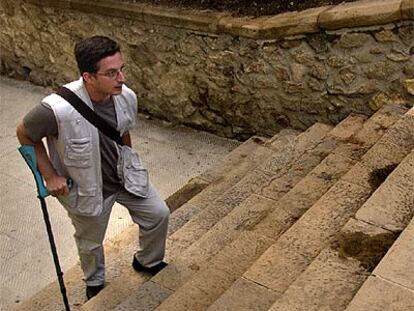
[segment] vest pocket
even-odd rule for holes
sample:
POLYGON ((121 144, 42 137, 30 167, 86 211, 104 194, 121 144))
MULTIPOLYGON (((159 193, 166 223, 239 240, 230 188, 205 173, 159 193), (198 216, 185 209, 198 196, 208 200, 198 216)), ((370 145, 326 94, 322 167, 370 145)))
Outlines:
POLYGON ((90 136, 85 138, 68 139, 66 146, 65 144, 64 164, 67 166, 82 168, 90 167, 92 163, 91 164, 92 159, 91 154, 92 156, 92 146, 90 136))
POLYGON ((81 188, 78 184, 74 183, 74 185, 67 196, 59 196, 58 199, 60 202, 70 213, 78 215, 87 216, 96 216, 101 214, 103 207, 101 199, 96 197, 96 188, 81 188))
POLYGON ((137 196, 141 197, 146 198, 148 194, 149 184, 149 179, 148 172, 143 166, 138 154, 129 147, 127 146, 121 146, 120 153, 118 160, 117 171, 118 169, 118 175, 125 189, 129 192, 137 196))
POLYGON ((124 186, 127 191, 135 195, 142 197, 147 197, 149 181, 148 172, 145 168, 128 167, 124 174, 124 186))

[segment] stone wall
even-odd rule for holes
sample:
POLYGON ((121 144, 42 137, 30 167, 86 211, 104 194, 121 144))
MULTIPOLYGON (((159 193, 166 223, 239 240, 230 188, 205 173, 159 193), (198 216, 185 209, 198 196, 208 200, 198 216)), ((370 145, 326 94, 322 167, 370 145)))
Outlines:
POLYGON ((78 77, 73 55, 73 45, 80 39, 90 35, 100 34, 112 37, 121 43, 126 60, 128 85, 138 93, 140 110, 156 117, 206 130, 228 137, 245 138, 253 134, 270 135, 287 126, 304 129, 318 121, 336 123, 352 112, 370 114, 387 102, 398 102, 406 105, 414 102, 407 88, 410 79, 414 78, 414 1, 398 0, 363 1, 341 5, 254 19, 233 17, 220 13, 169 10, 142 5, 105 1, 60 0, 56 1, 24 0, 1 0, 0 5, 1 74, 28 79, 36 84, 55 87, 78 77))

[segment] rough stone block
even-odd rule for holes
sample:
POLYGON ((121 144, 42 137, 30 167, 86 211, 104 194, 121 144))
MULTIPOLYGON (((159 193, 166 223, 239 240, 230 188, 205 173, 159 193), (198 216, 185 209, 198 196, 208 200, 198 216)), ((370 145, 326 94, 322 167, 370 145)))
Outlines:
MULTIPOLYGON (((110 310, 119 311, 135 310, 140 311, 148 311, 153 310, 163 301, 172 294, 171 290, 166 289, 151 281, 144 284, 134 291, 133 295, 132 295, 115 308, 110 310)), ((101 305, 101 307, 105 307, 105 305, 101 305)), ((98 310, 103 310, 101 309, 95 309, 98 310)))
MULTIPOLYGON (((223 217, 239 204, 244 201, 247 197, 260 189, 273 178, 278 175, 281 169, 286 167, 286 163, 292 162, 292 155, 279 152, 278 154, 282 159, 283 164, 278 165, 279 169, 269 170, 267 174, 258 169, 253 170, 234 186, 225 192, 218 198, 211 203, 201 212, 194 217, 179 230, 173 234, 167 242, 167 247, 170 251, 170 253, 177 254, 181 253, 204 234, 223 217)), ((300 154, 304 152, 304 149, 317 145, 317 141, 321 139, 333 127, 320 124, 316 124, 307 131, 301 134, 294 143, 298 153, 300 154)), ((272 163, 271 165, 267 165, 266 168, 275 165, 274 161, 275 157, 266 160, 267 164, 272 163)), ((193 202, 191 199, 189 203, 193 202)))
POLYGON ((388 177, 372 196, 355 215, 357 219, 367 222, 394 232, 402 231, 408 224, 414 214, 414 196, 413 192, 414 184, 414 153, 410 153, 388 177))
POLYGON ((379 264, 374 271, 373 274, 390 281, 401 285, 414 291, 414 276, 412 272, 414 269, 414 263, 413 259, 414 255, 414 220, 411 220, 410 224, 405 229, 379 264))
POLYGON ((414 116, 414 107, 412 107, 412 109, 411 107, 405 115, 412 116, 414 116))
POLYGON ((118 2, 114 1, 104 1, 97 3, 92 1, 70 0, 70 8, 76 10, 83 12, 90 13, 97 13, 109 16, 128 18, 133 19, 139 21, 144 21, 144 6, 129 3, 125 3, 125 5, 120 6, 118 2))
MULTIPOLYGON (((295 185, 307 174, 321 162, 330 152, 336 148, 339 143, 337 140, 346 139, 350 137, 361 128, 364 118, 357 116, 352 116, 341 122, 335 129, 330 131, 327 138, 317 145, 309 148, 306 152, 301 155, 299 155, 295 162, 288 166, 287 165, 280 170, 279 177, 274 177, 270 183, 258 192, 264 196, 277 200, 281 198, 286 193, 295 185)), ((356 153, 356 148, 349 147, 349 150, 342 150, 348 153, 352 150, 356 153)), ((267 167, 260 167, 260 169, 269 170, 267 167)), ((338 149, 338 153, 343 151, 338 149)))
MULTIPOLYGON (((238 167, 247 161, 251 163, 251 165, 255 165, 257 160, 256 157, 261 157, 259 156, 263 153, 257 152, 257 149, 263 149, 266 144, 267 140, 263 138, 255 136, 249 139, 241 144, 224 157, 218 162, 213 164, 209 169, 199 175, 201 179, 211 182, 218 180, 231 171, 236 167, 238 167)), ((275 137, 278 137, 278 133, 275 137)))
POLYGON ((303 311, 336 310, 344 310, 368 275, 357 260, 340 258, 337 252, 328 248, 323 250, 307 269, 287 290, 282 297, 273 304, 269 311, 284 311, 288 310, 303 311))
POLYGON ((411 0, 401 0, 401 14, 403 19, 414 20, 414 2, 411 0))
POLYGON ((313 125, 304 132, 297 137, 297 148, 295 149, 301 150, 305 150, 311 148, 316 145, 320 143, 320 141, 334 128, 330 125, 320 123, 316 123, 313 125))
POLYGON ((257 39, 261 37, 261 29, 263 28, 263 24, 269 17, 260 17, 256 18, 246 17, 241 17, 237 18, 230 16, 224 16, 219 19, 217 27, 219 31, 230 34, 250 38, 255 38, 257 39))
POLYGON ((265 142, 264 146, 272 148, 272 147, 276 147, 276 151, 277 150, 279 149, 282 144, 282 146, 284 145, 290 141, 293 140, 292 135, 297 136, 301 133, 297 131, 289 128, 281 130, 277 135, 275 135, 265 142), (284 139, 286 142, 285 142, 280 139, 284 139), (286 140, 284 137, 287 137, 287 141, 286 140))
POLYGON ((394 124, 399 120, 400 120, 403 115, 408 112, 408 109, 400 105, 387 105, 383 107, 372 116, 368 119, 378 124, 382 127, 387 128, 391 127, 394 124))
POLYGON ((329 132, 329 137, 334 137, 340 140, 348 140, 362 129, 365 122, 367 118, 365 116, 353 114, 351 114, 341 122, 334 128, 329 132))
POLYGON ((185 253, 181 254, 181 258, 190 263, 195 262, 207 261, 215 255, 217 251, 226 245, 243 231, 251 230, 271 211, 277 207, 277 202, 257 195, 251 195, 238 206, 229 213, 197 241, 191 245, 185 253))
POLYGON ((170 252, 175 254, 180 253, 197 240, 213 226, 223 217, 261 186, 269 177, 259 173, 254 172, 247 175, 238 183, 229 189, 223 185, 221 187, 222 192, 225 191, 222 196, 212 200, 211 193, 207 196, 203 192, 198 196, 202 196, 204 203, 200 202, 200 198, 195 198, 189 201, 189 204, 197 203, 196 206, 205 206, 203 210, 196 215, 179 230, 173 234, 167 242, 167 245, 170 252))
POLYGON ((117 310, 125 310, 125 308, 116 308, 119 304, 126 305, 130 305, 127 301, 134 303, 135 295, 132 295, 132 289, 142 288, 147 289, 150 282, 144 283, 150 279, 149 275, 138 274, 129 269, 124 274, 107 284, 105 288, 93 299, 88 301, 82 306, 82 310, 89 311, 107 311, 116 309, 117 310))
POLYGON ((339 181, 317 202, 287 231, 281 236, 273 246, 269 248, 251 268, 245 273, 245 277, 279 292, 284 292, 287 288, 318 254, 328 244, 333 241, 340 229, 370 195, 370 191, 355 184, 339 181))
POLYGON ((206 310, 211 311, 224 311, 245 310, 256 311, 267 310, 281 295, 267 288, 243 278, 240 278, 214 303, 206 310))
POLYGON ((335 156, 341 156, 348 159, 349 160, 353 160, 354 162, 359 161, 360 161, 363 155, 369 150, 369 146, 368 146, 364 144, 348 143, 343 143, 345 144, 340 144, 337 148, 333 150, 331 154, 336 155, 333 157, 335 160, 335 156))
POLYGON ((166 267, 160 272, 155 276, 152 279, 152 281, 158 284, 163 287, 173 290, 177 289, 180 285, 184 283, 184 277, 182 280, 180 271, 181 272, 179 268, 181 266, 176 267, 176 265, 174 261, 170 261, 167 267, 166 267))
POLYGON ((193 270, 191 279, 184 283, 185 278, 189 276, 188 271, 182 264, 186 262, 179 260, 179 268, 174 262, 174 265, 168 274, 162 272, 155 276, 154 281, 165 286, 176 288, 176 292, 171 300, 187 301, 185 305, 194 307, 191 301, 195 300, 199 300, 199 295, 203 296, 197 307, 204 309, 223 293, 237 278, 241 276, 246 269, 252 264, 274 240, 263 236, 259 233, 248 231, 240 234, 239 238, 228 245, 222 250, 208 263, 193 264, 189 266, 193 270), (222 284, 212 292, 209 285, 213 283, 222 284), (199 290, 194 291, 190 289, 195 287, 199 290), (205 293, 209 293, 207 298, 205 293), (179 286, 181 282, 182 286, 179 286))
POLYGON ((407 311, 413 309, 414 293, 413 291, 399 285, 377 277, 369 277, 367 281, 363 285, 346 309, 346 311, 385 311, 383 310, 392 311, 407 311))
POLYGON ((185 204, 171 214, 168 229, 168 234, 170 235, 177 231, 179 229, 193 217, 197 214, 203 210, 204 206, 199 206, 188 203, 185 203, 185 204))
POLYGON ((227 279, 221 277, 224 272, 217 270, 209 270, 209 278, 205 278, 200 282, 188 283, 183 286, 183 290, 168 297, 157 309, 160 311, 180 310, 185 311, 189 310, 200 311, 205 310, 206 306, 210 305, 219 294, 225 291, 229 285, 227 279), (206 292, 205 288, 209 289, 206 292), (201 289, 199 285, 201 285, 201 289))
MULTIPOLYGON (((407 79, 406 81, 405 79, 404 85, 406 89, 409 94, 414 95, 414 79, 407 79)), ((414 8, 414 3, 413 6, 414 8)))
POLYGON ((293 217, 300 217, 331 187, 352 167, 355 162, 339 152, 337 153, 333 153, 328 156, 313 170, 305 177, 289 192, 285 196, 281 198, 278 204, 280 206, 293 217))
POLYGON ((209 184, 209 182, 198 177, 192 179, 185 185, 173 194, 166 199, 166 203, 170 210, 171 213, 180 207, 190 199, 199 193, 206 188, 209 184))
POLYGON ((310 264, 312 260, 306 256, 300 253, 295 249, 291 248, 285 241, 278 241, 273 245, 244 273, 243 277, 253 282, 270 289, 280 294, 284 292, 287 288, 306 267, 310 264))
POLYGON ((245 177, 246 174, 251 170, 271 156, 274 151, 266 147, 258 146, 250 155, 245 158, 242 157, 235 160, 234 165, 224 165, 221 177, 215 167, 213 170, 204 174, 200 175, 201 178, 209 180, 214 180, 209 184, 210 185, 197 195, 190 199, 189 202, 193 205, 205 207, 213 203, 212 198, 218 198, 226 191, 232 187, 245 177))
POLYGON ((407 111, 407 109, 399 105, 386 105, 379 110, 365 122, 363 127, 353 138, 353 142, 363 144, 367 146, 371 146, 375 144, 379 139, 381 137, 386 133, 387 129, 397 122, 407 111))
MULTIPOLYGON (((261 165, 257 167, 256 171, 264 174, 272 178, 276 176, 280 176, 280 173, 287 172, 291 164, 295 162, 298 158, 302 156, 305 151, 312 149, 321 144, 321 140, 327 135, 333 126, 317 123, 299 135, 293 140, 284 145, 280 145, 281 150, 280 152, 276 152, 266 161, 261 165)), ((327 140, 325 146, 329 147, 333 140, 327 140)))
POLYGON ((411 130, 414 126, 414 116, 410 114, 410 110, 402 119, 397 122, 390 128, 388 130, 380 140, 384 142, 389 142, 399 146, 401 148, 409 151, 406 154, 414 148, 414 134, 411 130))
POLYGON ((365 166, 370 169, 373 175, 371 179, 373 183, 377 182, 377 188, 385 179, 395 168, 407 155, 411 150, 410 148, 399 145, 396 145, 388 141, 382 139, 377 143, 363 156, 361 161, 361 165, 365 166), (375 179, 379 179, 376 182, 375 179))
POLYGON ((401 13, 400 8, 401 0, 383 0, 381 1, 361 1, 350 3, 346 3, 335 6, 321 13, 319 16, 318 24, 321 29, 338 29, 346 27, 356 27, 376 25, 386 24, 401 19, 401 13))
POLYGON ((180 253, 174 261, 173 268, 167 270, 174 270, 174 275, 168 281, 164 276, 165 283, 160 283, 167 287, 175 290, 196 272, 204 267, 210 259, 226 245, 238 236, 242 232, 251 229, 266 216, 271 209, 275 206, 276 202, 256 195, 252 195, 244 201, 213 227, 184 251, 180 253))
POLYGON ((179 28, 195 30, 215 33, 217 30, 217 26, 221 17, 226 15, 222 13, 208 12, 202 12, 195 10, 189 10, 165 8, 153 6, 146 6, 143 8, 144 14, 144 21, 149 24, 153 24, 169 26, 179 28))
POLYGON ((288 170, 276 178, 272 179, 270 184, 261 189, 259 189, 258 193, 266 197, 270 198, 274 200, 278 200, 282 197, 287 193, 310 172, 313 168, 319 164, 321 160, 321 156, 315 156, 307 154, 302 157, 296 162, 290 166, 288 170))
POLYGON ((40 0, 27 0, 27 2, 33 4, 43 6, 51 6, 63 9, 67 9, 71 7, 71 1, 69 0, 44 0, 46 1, 40 0))
POLYGON ((260 32, 260 38, 266 39, 267 38, 279 38, 301 34, 308 33, 313 33, 319 31, 318 24, 318 15, 330 7, 318 7, 299 12, 291 12, 287 13, 279 14, 264 21, 263 26, 260 32))
MULTIPOLYGON (((280 230, 274 232, 274 236, 267 236, 263 234, 262 230, 255 230, 251 231, 242 232, 239 237, 220 251, 211 261, 209 265, 209 269, 216 269, 226 271, 228 275, 241 276, 260 255, 270 246, 275 242, 280 234, 280 230)), ((280 223, 279 227, 282 228, 285 224, 285 220, 288 215, 281 210, 281 215, 278 219, 274 218, 276 223, 278 220, 280 223)))

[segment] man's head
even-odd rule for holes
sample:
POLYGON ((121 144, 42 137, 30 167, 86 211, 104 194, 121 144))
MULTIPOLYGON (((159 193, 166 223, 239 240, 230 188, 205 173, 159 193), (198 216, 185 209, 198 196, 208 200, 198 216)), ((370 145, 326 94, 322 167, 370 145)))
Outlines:
POLYGON ((107 37, 103 36, 94 36, 85 39, 79 42, 75 46, 75 55, 79 70, 82 75, 84 72, 95 73, 99 70, 98 65, 99 61, 109 56, 112 56, 118 52, 120 52, 120 47, 118 43, 107 37))
POLYGON ((124 63, 122 55, 120 51, 120 46, 114 41, 107 37, 101 36, 94 36, 83 40, 76 44, 75 49, 75 55, 79 69, 91 99, 97 102, 103 102, 113 95, 119 95, 122 91, 122 86, 125 81, 125 76, 123 72, 124 67, 124 63))

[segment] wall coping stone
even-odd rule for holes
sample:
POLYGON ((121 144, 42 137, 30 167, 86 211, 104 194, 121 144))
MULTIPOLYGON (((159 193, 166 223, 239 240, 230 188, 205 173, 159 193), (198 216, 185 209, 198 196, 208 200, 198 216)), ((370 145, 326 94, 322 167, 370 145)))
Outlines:
POLYGON ((324 30, 337 30, 343 28, 383 25, 404 20, 414 20, 414 0, 364 0, 336 5, 314 8, 298 12, 289 12, 271 16, 265 16, 256 18, 246 17, 234 17, 227 13, 219 13, 206 10, 193 10, 158 7, 140 3, 122 3, 111 0, 90 1, 76 0, 23 0, 26 2, 44 7, 44 6, 75 10, 88 13, 96 13, 111 16, 131 19, 151 24, 173 27, 216 34, 223 33, 255 39, 276 39, 310 33, 314 33, 324 30))

